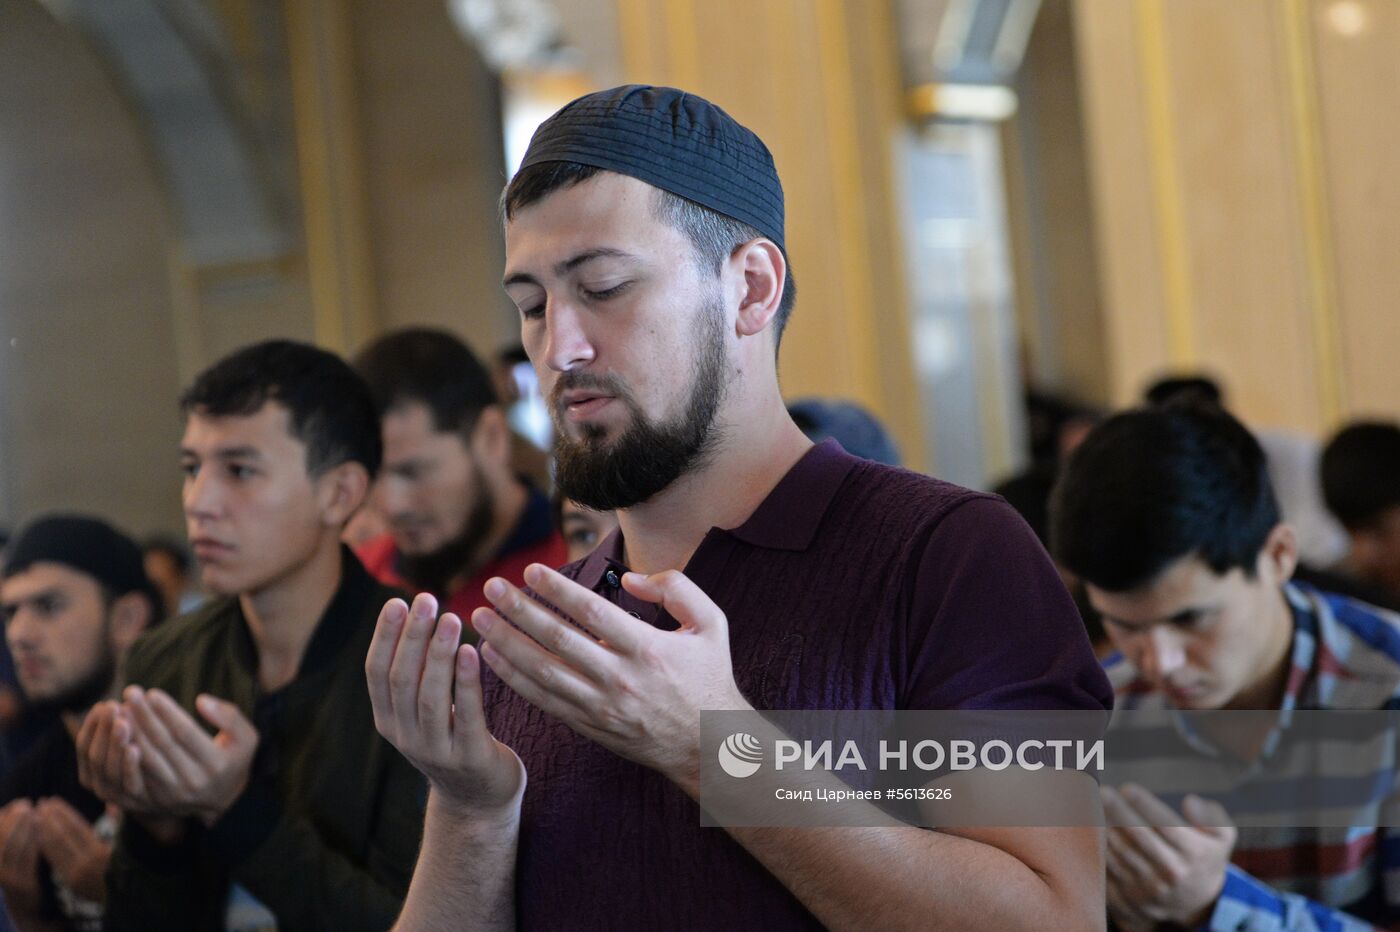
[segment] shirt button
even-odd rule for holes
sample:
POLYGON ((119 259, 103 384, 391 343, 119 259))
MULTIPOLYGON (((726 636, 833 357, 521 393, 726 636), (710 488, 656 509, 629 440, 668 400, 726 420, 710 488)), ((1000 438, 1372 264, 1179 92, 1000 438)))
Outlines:
POLYGON ((605 574, 605 580, 609 586, 616 588, 620 588, 620 575, 613 569, 608 569, 605 574))

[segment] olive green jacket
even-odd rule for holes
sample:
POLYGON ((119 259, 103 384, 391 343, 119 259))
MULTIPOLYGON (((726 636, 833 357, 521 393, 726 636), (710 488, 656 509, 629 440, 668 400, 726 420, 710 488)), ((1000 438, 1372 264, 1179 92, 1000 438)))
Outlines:
POLYGON ((280 929, 382 930, 390 927, 400 910, 416 858, 427 789, 421 775, 375 731, 363 665, 378 611, 396 592, 377 584, 346 549, 342 583, 317 626, 295 680, 278 692, 265 695, 259 687, 257 654, 237 598, 224 599, 165 623, 138 639, 127 659, 127 682, 167 691, 198 720, 193 701, 203 692, 235 703, 260 732, 249 788, 211 829, 190 819, 185 840, 174 846, 160 845, 133 819, 124 819, 108 873, 107 928, 117 930, 224 930, 231 884, 237 883, 272 912, 280 929))

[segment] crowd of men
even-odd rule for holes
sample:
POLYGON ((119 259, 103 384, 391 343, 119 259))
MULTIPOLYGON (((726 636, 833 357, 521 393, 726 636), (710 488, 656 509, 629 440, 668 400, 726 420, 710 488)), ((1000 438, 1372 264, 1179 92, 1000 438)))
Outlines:
MULTIPOLYGON (((1318 456, 1317 487, 1344 532, 1345 560, 1299 583, 1300 535, 1278 499, 1277 458, 1197 382, 1085 428, 1055 456, 1035 530, 1004 500, 889 465, 899 454, 853 408, 783 403, 776 361, 797 291, 786 253, 782 189, 764 143, 710 103, 674 89, 628 86, 580 98, 543 123, 503 197, 507 290, 554 423, 551 490, 531 479, 493 374, 456 336, 423 328, 388 333, 351 359, 282 339, 242 348, 200 373, 180 398, 185 428, 178 450, 187 541, 136 542, 95 516, 39 515, 5 544, 0 586, 6 640, 34 733, 0 776, 0 893, 17 929, 897 928, 1358 929, 1400 921, 1400 842, 1386 827, 1235 829, 1192 797, 1177 811, 1139 786, 1102 788, 1106 827, 701 827, 699 721, 704 710, 1275 710, 1282 729, 1290 709, 1388 709, 1400 703, 1400 509, 1400 426, 1369 422, 1344 428, 1318 456), (1098 619, 1107 648, 1097 657, 1083 613, 1098 619)), ((1380 754, 1365 776, 1393 784, 1394 762, 1380 754)))

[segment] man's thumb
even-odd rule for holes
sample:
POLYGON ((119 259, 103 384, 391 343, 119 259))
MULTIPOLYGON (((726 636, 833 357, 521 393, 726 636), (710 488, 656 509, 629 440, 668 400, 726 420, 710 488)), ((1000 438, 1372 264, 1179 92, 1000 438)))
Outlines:
POLYGON ((667 570, 651 575, 628 573, 623 576, 622 585, 632 594, 642 600, 659 604, 683 627, 701 631, 726 630, 727 621, 723 613, 700 587, 679 571, 667 570))
POLYGON ((247 739, 254 730, 236 705, 208 694, 202 694, 196 698, 196 708, 203 718, 221 732, 240 742, 247 739))
POLYGON ((1219 837, 1233 836, 1236 830, 1233 822, 1222 805, 1215 801, 1191 794, 1183 798, 1182 811, 1196 828, 1219 837))

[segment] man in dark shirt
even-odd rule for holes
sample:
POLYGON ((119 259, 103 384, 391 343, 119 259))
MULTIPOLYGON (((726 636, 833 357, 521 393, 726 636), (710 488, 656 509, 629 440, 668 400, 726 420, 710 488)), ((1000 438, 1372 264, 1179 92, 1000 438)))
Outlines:
POLYGON ((775 356, 795 296, 785 254, 781 188, 766 147, 714 105, 673 89, 632 86, 586 96, 542 124, 504 198, 507 291, 521 312, 523 340, 555 415, 557 479, 564 494, 592 508, 617 509, 621 527, 587 559, 558 573, 535 564, 524 574, 538 602, 500 578, 485 585, 493 605, 470 618, 484 645, 456 647, 462 620, 449 613, 436 622, 432 597, 386 605, 366 664, 378 727, 424 770, 432 783, 422 851, 400 925, 407 929, 444 928, 467 909, 487 928, 760 928, 1090 928, 1103 926, 1102 839, 1098 829, 702 828, 697 803, 702 709, 1106 709, 1111 693, 1055 570, 1027 527, 1001 500, 847 454, 832 441, 814 447, 788 416, 779 390, 775 356))
POLYGON ((85 714, 94 703, 115 694, 128 650, 139 635, 161 618, 160 601, 143 571, 140 551, 131 539, 97 518, 56 514, 35 520, 15 540, 0 571, 0 615, 26 698, 38 708, 57 711, 57 720, 0 780, 0 883, 9 915, 21 928, 56 927, 82 930, 101 928, 104 880, 116 823, 100 800, 79 784, 74 737, 85 714))
POLYGON ((1146 779, 1191 767, 1199 783, 1157 783, 1181 802, 1169 804, 1127 775, 1128 792, 1105 792, 1109 917, 1123 930, 1170 928, 1225 930, 1345 930, 1398 927, 1400 892, 1391 881, 1400 865, 1391 813, 1397 810, 1392 741, 1373 740, 1362 753, 1309 752, 1289 722, 1327 710, 1375 710, 1400 708, 1400 615, 1292 580, 1299 557, 1298 533, 1281 517, 1265 448, 1238 420, 1206 399, 1178 398, 1165 405, 1121 412, 1095 429, 1068 461, 1051 505, 1052 546, 1064 565, 1081 577, 1117 651, 1104 662, 1122 710, 1112 727, 1154 749, 1140 771, 1146 779), (1336 785, 1374 787, 1368 807, 1351 805, 1352 825, 1317 819, 1303 798, 1336 785), (1184 792, 1195 787, 1220 789, 1248 806, 1237 830, 1219 802, 1184 792), (1219 717, 1192 714, 1216 710, 1271 711, 1270 715, 1219 717))
POLYGON ((333 928, 382 929, 392 923, 405 891, 421 827, 423 785, 415 770, 375 732, 362 673, 376 606, 395 593, 375 583, 339 540, 345 523, 362 503, 380 458, 380 436, 368 387, 335 355, 303 344, 275 340, 238 351, 198 377, 181 402, 187 417, 181 448, 187 528, 206 589, 223 597, 136 643, 131 652, 123 701, 100 704, 88 717, 76 741, 85 784, 126 813, 109 876, 108 927, 115 929, 333 928))
POLYGON ((1344 567, 1355 573, 1366 586, 1379 590, 1379 597, 1370 601, 1393 608, 1400 599, 1400 424, 1392 421, 1358 421, 1345 425, 1327 444, 1320 459, 1320 472, 1324 498, 1329 509, 1345 528, 1350 541, 1350 551, 1344 567))
POLYGON ((464 343, 446 331, 416 328, 387 333, 359 354, 353 364, 369 385, 381 419, 385 458, 374 488, 374 502, 391 529, 356 548, 367 569, 384 584, 434 593, 446 609, 466 618, 477 607, 487 604, 481 592, 485 581, 495 575, 516 581, 532 561, 558 567, 566 561, 566 546, 553 524, 548 498, 520 475, 512 461, 512 434, 487 370, 464 343))

